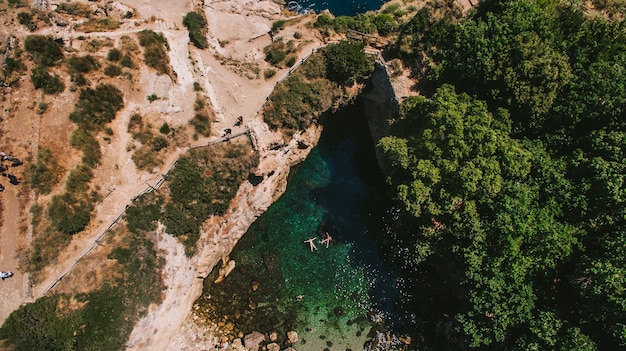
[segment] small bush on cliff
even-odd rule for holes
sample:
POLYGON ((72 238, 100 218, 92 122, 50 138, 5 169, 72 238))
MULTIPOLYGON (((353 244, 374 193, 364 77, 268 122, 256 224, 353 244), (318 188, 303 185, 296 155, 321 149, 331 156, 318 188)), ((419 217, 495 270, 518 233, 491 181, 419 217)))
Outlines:
POLYGON ((190 40, 196 48, 204 49, 208 47, 208 42, 206 37, 204 33, 205 28, 207 24, 206 19, 200 14, 196 12, 189 12, 184 16, 183 21, 183 25, 187 28, 189 32, 189 36, 190 40))

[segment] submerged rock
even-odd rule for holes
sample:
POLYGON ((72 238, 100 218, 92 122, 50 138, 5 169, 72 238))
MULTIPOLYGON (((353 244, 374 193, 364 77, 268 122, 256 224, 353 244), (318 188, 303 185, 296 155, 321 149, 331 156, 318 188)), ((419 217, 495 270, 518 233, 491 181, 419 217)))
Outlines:
POLYGON ((249 349, 253 351, 258 351, 259 347, 259 344, 265 341, 265 337, 262 333, 256 332, 254 332, 249 334, 244 337, 244 346, 249 349))
POLYGON ((271 343, 267 345, 267 350, 270 351, 280 351, 280 346, 278 344, 274 343, 271 343))
POLYGON ((297 332, 292 330, 292 331, 287 332, 287 337, 290 343, 293 344, 299 341, 299 340, 297 332))

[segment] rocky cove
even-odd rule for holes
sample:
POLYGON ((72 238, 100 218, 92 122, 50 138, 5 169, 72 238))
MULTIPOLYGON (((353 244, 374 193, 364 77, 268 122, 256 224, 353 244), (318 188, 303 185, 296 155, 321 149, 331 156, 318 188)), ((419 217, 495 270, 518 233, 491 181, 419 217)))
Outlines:
MULTIPOLYGON (((270 131, 262 121, 254 120, 247 125, 259 154, 259 164, 255 173, 263 179, 258 183, 246 182, 242 184, 227 213, 221 217, 213 217, 204 224, 197 254, 190 258, 185 257, 182 245, 171 242, 176 240, 161 232, 158 236, 159 246, 167 247, 164 279, 168 288, 162 303, 151 308, 149 314, 137 324, 128 343, 128 349, 166 349, 203 350, 225 342, 230 344, 232 349, 236 349, 239 342, 234 340, 246 336, 229 334, 230 325, 215 320, 213 324, 198 315, 194 302, 201 296, 204 281, 216 267, 221 267, 222 276, 238 266, 229 256, 236 244, 256 220, 285 192, 290 169, 304 160, 318 143, 323 126, 315 125, 303 132, 297 134, 286 144, 279 148, 274 147, 281 137, 270 131), (156 320, 168 321, 166 325, 154 328, 156 320)), ((378 64, 367 88, 361 96, 366 111, 370 112, 367 117, 375 140, 384 134, 388 119, 397 112, 397 99, 384 65, 378 64)), ((283 340, 287 335, 280 335, 283 340)))

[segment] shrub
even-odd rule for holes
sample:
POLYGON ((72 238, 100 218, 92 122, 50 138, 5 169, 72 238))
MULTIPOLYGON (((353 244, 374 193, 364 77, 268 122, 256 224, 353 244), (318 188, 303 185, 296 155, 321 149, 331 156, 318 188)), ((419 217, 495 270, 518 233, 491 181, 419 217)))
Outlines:
POLYGON ((25 37, 24 48, 32 57, 37 64, 49 67, 54 65, 59 60, 63 58, 62 48, 60 43, 48 36, 34 35, 25 37))
MULTIPOLYGON (((146 144, 147 145, 142 145, 142 147, 134 152, 131 158, 139 170, 150 170, 162 164, 163 162, 163 158, 159 157, 158 153, 154 151, 150 145, 146 144)), ((151 137, 145 140, 146 143, 150 141, 151 137)), ((144 136, 148 136, 148 134, 141 134, 144 136)))
POLYGON ((70 173, 67 180, 66 185, 66 189, 68 194, 75 195, 86 193, 89 188, 89 183, 93 176, 91 169, 85 165, 80 165, 73 169, 70 173))
POLYGON ((149 47, 147 46, 155 45, 159 46, 163 45, 167 46, 167 41, 163 35, 155 32, 151 30, 146 29, 139 32, 137 34, 139 40, 139 44, 144 47, 149 47))
POLYGON ((69 116, 72 121, 79 124, 80 128, 85 128, 91 130, 98 130, 115 118, 116 112, 123 107, 123 95, 115 86, 106 84, 100 84, 94 89, 88 88, 81 90, 78 102, 76 104, 74 110, 69 116))
POLYGON ((287 54, 285 51, 278 49, 271 49, 266 51, 265 61, 266 61, 275 66, 277 65, 284 60, 287 54))
POLYGON ((276 33, 283 29, 284 29, 286 22, 285 20, 279 20, 275 22, 272 25, 271 29, 272 33, 276 33))
POLYGON ((55 295, 50 297, 46 296, 38 299, 34 302, 25 305, 10 315, 5 322, 0 330, 0 338, 6 339, 9 344, 15 346, 15 350, 60 350, 73 348, 75 335, 80 329, 80 325, 84 323, 78 312, 68 309, 59 311, 59 300, 66 297, 63 295, 55 295))
POLYGON ((120 60, 120 65, 124 67, 131 68, 133 68, 134 65, 133 64, 131 56, 128 54, 126 54, 122 56, 120 60))
POLYGON ((105 67, 104 72, 107 76, 112 77, 119 76, 122 72, 121 68, 119 66, 112 64, 110 64, 105 67))
POLYGON ((332 100, 336 86, 326 79, 320 79, 312 81, 306 81, 302 75, 298 74, 294 74, 282 82, 277 86, 269 97, 269 101, 264 107, 264 120, 269 125, 272 130, 281 129, 287 134, 304 129, 316 122, 316 118, 323 112, 331 107, 332 100))
POLYGON ((66 193, 67 194, 53 196, 53 197, 48 209, 48 215, 54 227, 60 232, 68 235, 72 235, 81 232, 88 224, 90 220, 90 214, 92 209, 90 204, 85 201, 79 201, 66 193))
POLYGON ((100 65, 94 57, 90 55, 79 57, 81 56, 71 56, 67 61, 68 68, 71 73, 87 73, 100 67, 100 65))
MULTIPOLYGON (((162 260, 159 260, 151 241, 140 235, 132 235, 126 231, 118 230, 113 235, 121 239, 124 246, 116 245, 107 257, 108 260, 116 260, 117 275, 108 279, 100 289, 90 293, 71 296, 63 295, 53 295, 40 298, 33 302, 22 306, 10 315, 0 330, 0 338, 7 341, 5 346, 12 350, 122 350, 136 322, 145 315, 151 303, 158 303, 162 297, 163 283, 161 277, 162 260), (75 305, 68 304, 69 300, 77 301, 75 305)), ((60 241, 68 241, 69 236, 64 235, 41 245, 40 241, 36 239, 36 245, 50 247, 60 241)), ((33 259, 44 259, 48 258, 39 256, 33 259)))
POLYGON ((198 112, 205 108, 205 104, 204 100, 199 97, 197 97, 194 103, 194 111, 198 112))
POLYGON ((107 55, 107 60, 109 61, 116 62, 120 60, 121 56, 122 56, 121 51, 116 48, 110 49, 107 55))
POLYGON ((284 66, 291 67, 295 64, 296 60, 296 58, 295 56, 291 56, 288 58, 287 59, 284 66))
POLYGON ((193 88, 195 92, 197 92, 202 91, 202 87, 201 87, 200 83, 196 82, 193 83, 193 88))
POLYGON ((39 114, 43 114, 47 111, 49 104, 46 102, 40 102, 37 107, 36 113, 39 114))
POLYGON ((211 123, 209 117, 204 113, 198 113, 190 120, 189 124, 191 124, 194 128, 197 133, 204 136, 209 136, 211 131, 210 129, 211 127, 211 123))
POLYGON ((94 169, 100 162, 102 155, 98 141, 96 139, 91 132, 82 128, 80 128, 73 131, 70 140, 70 145, 82 151, 83 151, 83 155, 82 162, 86 165, 94 169))
POLYGON ((17 14, 18 22, 28 28, 31 32, 35 31, 37 28, 37 24, 33 21, 33 17, 31 13, 27 12, 21 12, 17 14))
POLYGON ((127 223, 127 228, 133 233, 139 233, 147 231, 152 231, 156 229, 156 223, 159 219, 161 213, 161 209, 164 201, 163 197, 156 195, 155 192, 149 192, 138 197, 125 211, 124 218, 127 223))
POLYGON ((8 3, 10 7, 12 7, 16 8, 24 6, 22 0, 8 0, 8 3))
POLYGON ((50 74, 47 67, 40 65, 33 68, 31 72, 31 81, 36 89, 42 89, 44 93, 49 94, 55 94, 64 91, 65 87, 64 83, 61 81, 60 77, 55 74, 50 74))
POLYGON ((305 77, 310 80, 322 78, 326 78, 326 63, 323 55, 316 54, 311 56, 299 69, 305 77))
POLYGON ((274 77, 276 74, 276 70, 274 69, 266 69, 264 72, 264 77, 267 79, 274 77))
POLYGON ((164 138, 160 136, 158 136, 152 139, 152 150, 156 152, 157 152, 165 148, 169 145, 167 140, 164 138))
POLYGON ((153 93, 154 94, 152 94, 148 96, 147 95, 147 99, 150 103, 155 101, 159 99, 158 98, 157 95, 153 93))
POLYGON ((159 131, 161 134, 165 134, 166 135, 170 133, 171 129, 169 125, 165 122, 160 128, 159 131))
POLYGON ((302 35, 301 33, 296 31, 293 35, 295 39, 299 39, 303 36, 302 35))
POLYGON ((58 183, 60 174, 60 167, 57 162, 55 157, 53 157, 51 150, 47 148, 42 148, 38 150, 36 162, 29 165, 26 175, 27 182, 31 188, 35 189, 41 194, 47 194, 51 192, 52 187, 58 183))
POLYGON ((19 82, 22 72, 26 69, 22 62, 11 57, 6 57, 0 76, 0 84, 7 86, 11 86, 19 82))
POLYGON ((206 37, 204 34, 204 28, 206 27, 207 23, 204 17, 200 14, 196 12, 189 12, 184 16, 183 21, 184 26, 189 30, 189 36, 190 40, 196 48, 204 49, 208 47, 208 42, 206 37))
POLYGON ((169 74, 169 59, 165 50, 162 46, 151 45, 145 48, 144 54, 144 58, 146 65, 155 69, 162 74, 169 74))
POLYGON ((65 13, 72 15, 88 18, 90 17, 92 12, 89 6, 85 4, 78 2, 62 2, 58 4, 56 11, 58 12, 65 13))
POLYGON ((132 115, 131 116, 128 124, 127 131, 130 133, 134 133, 138 132, 142 129, 143 125, 142 115, 136 113, 132 115))
POLYGON ((89 84, 88 80, 87 80, 83 74, 77 73, 79 74, 73 74, 71 77, 72 82, 77 86, 85 86, 89 84))
POLYGON ((5 77, 9 76, 14 73, 17 72, 17 73, 22 72, 25 68, 24 64, 21 61, 11 57, 6 57, 5 60, 2 70, 5 77))

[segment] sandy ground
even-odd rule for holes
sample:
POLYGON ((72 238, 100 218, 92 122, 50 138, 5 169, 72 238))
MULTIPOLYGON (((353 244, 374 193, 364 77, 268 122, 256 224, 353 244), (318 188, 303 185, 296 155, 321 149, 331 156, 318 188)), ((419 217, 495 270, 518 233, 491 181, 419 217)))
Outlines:
MULTIPOLYGON (((254 219, 270 205, 283 188, 290 164, 305 157, 302 151, 270 153, 266 146, 281 137, 268 131, 257 113, 277 81, 288 73, 287 69, 279 70, 271 80, 263 79, 263 70, 270 67, 263 60, 263 47, 271 43, 268 33, 274 20, 285 17, 277 3, 269 1, 243 0, 205 1, 202 8, 209 22, 210 49, 201 50, 189 45, 188 34, 182 23, 183 16, 197 5, 190 1, 144 0, 123 2, 137 10, 137 15, 117 31, 104 33, 73 33, 69 27, 43 28, 39 33, 60 36, 70 42, 79 35, 106 37, 118 40, 120 36, 148 28, 163 33, 170 45, 170 62, 176 77, 175 81, 146 69, 140 73, 139 84, 124 92, 125 106, 111 126, 114 136, 109 144, 101 144, 103 158, 94 182, 101 187, 104 198, 96 209, 96 218, 85 232, 74 236, 70 245, 59 256, 56 263, 46 269, 43 279, 34 285, 19 269, 17 253, 30 238, 28 209, 33 202, 32 194, 17 195, 19 188, 9 188, 2 194, 3 222, 0 232, 0 270, 14 270, 15 278, 0 282, 0 321, 4 321, 10 313, 21 305, 50 292, 58 280, 72 270, 82 257, 92 250, 96 241, 122 213, 132 198, 160 179, 187 147, 180 147, 169 155, 162 166, 152 172, 140 172, 135 167, 128 149, 131 138, 125 130, 132 113, 155 113, 174 127, 186 124, 193 116, 194 82, 199 82, 214 108, 217 116, 212 137, 196 142, 201 143, 220 137, 224 129, 231 128, 234 135, 249 127, 259 140, 263 160, 260 168, 276 170, 276 174, 270 184, 252 189, 247 183, 241 186, 238 201, 242 204, 224 218, 213 219, 204 225, 200 253, 190 260, 184 255, 182 245, 166 233, 159 232, 157 246, 166 257, 165 282, 167 287, 163 304, 151 307, 150 313, 140 322, 130 338, 127 349, 144 350, 185 350, 193 340, 177 336, 190 313, 192 303, 201 291, 202 280, 221 257, 227 254, 254 219), (145 100, 151 93, 161 98, 153 105, 145 100), (244 126, 233 127, 238 116, 244 116, 244 126), (254 70, 246 67, 257 67, 261 77, 255 77, 254 70)), ((22 159, 33 159, 40 143, 55 143, 49 139, 55 135, 68 135, 71 129, 67 127, 66 116, 73 102, 62 94, 52 101, 50 109, 63 118, 55 119, 48 113, 43 120, 33 112, 36 101, 18 101, 25 96, 18 91, 6 95, 7 101, 23 108, 29 122, 16 127, 18 117, 3 110, 3 130, 25 129, 26 141, 8 140, 3 146, 14 148, 12 152, 22 159)), ((299 59, 323 44, 305 27, 304 21, 281 31, 282 37, 292 38, 295 31, 301 32, 299 59)))

